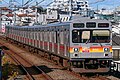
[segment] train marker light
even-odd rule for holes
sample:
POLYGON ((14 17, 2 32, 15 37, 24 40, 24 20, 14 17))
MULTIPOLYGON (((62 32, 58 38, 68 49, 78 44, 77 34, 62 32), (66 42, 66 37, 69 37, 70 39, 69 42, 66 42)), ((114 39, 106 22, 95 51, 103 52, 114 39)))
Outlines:
POLYGON ((74 48, 74 52, 78 52, 80 50, 78 48, 74 48))

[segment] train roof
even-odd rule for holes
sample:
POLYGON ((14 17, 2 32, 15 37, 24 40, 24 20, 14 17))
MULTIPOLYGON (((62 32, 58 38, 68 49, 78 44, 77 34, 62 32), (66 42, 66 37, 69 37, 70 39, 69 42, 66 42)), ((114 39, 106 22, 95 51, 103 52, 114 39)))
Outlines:
POLYGON ((62 25, 63 27, 65 25, 69 25, 70 23, 70 21, 66 22, 58 22, 52 23, 45 25, 49 27, 50 26, 57 26, 55 25, 60 26, 62 25))
POLYGON ((91 22, 104 23, 110 23, 110 22, 106 20, 94 19, 87 18, 81 17, 83 18, 79 18, 68 21, 64 22, 58 22, 52 23, 45 25, 41 25, 27 26, 9 26, 15 28, 20 28, 20 29, 22 28, 26 29, 27 28, 31 29, 32 28, 45 28, 43 27, 47 28, 45 27, 58 26, 56 27, 68 25, 71 23, 80 22, 86 23, 87 22, 91 22))

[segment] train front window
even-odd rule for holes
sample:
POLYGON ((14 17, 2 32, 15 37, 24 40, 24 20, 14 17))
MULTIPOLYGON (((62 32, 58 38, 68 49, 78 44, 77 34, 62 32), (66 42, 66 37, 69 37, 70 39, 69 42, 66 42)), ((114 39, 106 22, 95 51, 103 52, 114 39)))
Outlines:
POLYGON ((82 31, 82 37, 81 42, 83 43, 87 43, 90 39, 90 31, 82 31))
POLYGON ((80 43, 80 37, 81 35, 79 30, 73 30, 72 33, 72 42, 75 43, 80 43))
POLYGON ((95 43, 93 42, 98 43, 106 43, 110 42, 110 31, 108 30, 93 30, 93 31, 92 35, 93 33, 92 38, 92 42, 95 43))

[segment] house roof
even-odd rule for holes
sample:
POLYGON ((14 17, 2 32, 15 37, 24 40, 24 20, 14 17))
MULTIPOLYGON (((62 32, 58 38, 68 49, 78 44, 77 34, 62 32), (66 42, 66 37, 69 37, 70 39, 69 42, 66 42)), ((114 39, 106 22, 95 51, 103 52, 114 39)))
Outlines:
POLYGON ((13 17, 15 15, 13 14, 6 14, 7 17, 13 17))
POLYGON ((30 15, 26 15, 29 17, 35 17, 35 15, 29 14, 30 15))
POLYGON ((13 10, 8 9, 10 8, 4 7, 0 7, 2 11, 3 10, 11 12, 13 10))
POLYGON ((17 16, 22 17, 26 17, 28 15, 26 14, 17 14, 17 16))
POLYGON ((20 17, 35 17, 35 15, 31 14, 16 14, 20 17))

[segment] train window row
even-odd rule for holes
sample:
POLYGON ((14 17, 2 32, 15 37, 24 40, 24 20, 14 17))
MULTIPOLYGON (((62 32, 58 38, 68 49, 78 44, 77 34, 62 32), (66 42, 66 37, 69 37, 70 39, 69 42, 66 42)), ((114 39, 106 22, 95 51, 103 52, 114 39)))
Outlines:
POLYGON ((56 43, 65 44, 67 39, 69 38, 65 36, 68 36, 69 33, 68 32, 65 28, 65 30, 53 31, 23 31, 25 30, 21 31, 23 30, 19 31, 19 29, 13 30, 15 29, 11 29, 11 34, 13 34, 17 36, 20 36, 26 38, 37 40, 48 42, 52 42, 56 43))
MULTIPOLYGON (((87 22, 86 25, 87 28, 94 28, 98 26, 98 28, 105 28, 109 27, 109 23, 98 23, 98 24, 97 26, 95 22, 87 22)), ((85 26, 85 24, 83 23, 74 23, 73 26, 75 28, 84 28, 85 26)))

